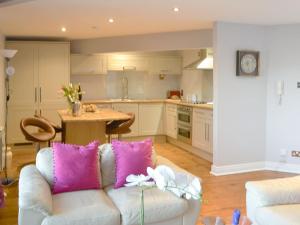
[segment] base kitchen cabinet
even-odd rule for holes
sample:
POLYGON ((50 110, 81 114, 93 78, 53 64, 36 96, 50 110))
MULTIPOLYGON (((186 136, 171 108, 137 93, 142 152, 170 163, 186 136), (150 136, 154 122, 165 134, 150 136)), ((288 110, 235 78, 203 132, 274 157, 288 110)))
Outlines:
POLYGON ((139 134, 139 108, 138 103, 113 103, 112 105, 112 109, 122 112, 127 113, 131 112, 135 114, 135 122, 131 125, 130 130, 131 128, 131 133, 122 135, 122 136, 127 137, 131 137, 140 135, 139 134))
POLYGON ((163 135, 164 133, 164 124, 163 120, 164 116, 164 103, 140 103, 139 106, 139 134, 140 136, 153 135, 163 135))
POLYGON ((173 104, 166 104, 166 110, 165 123, 165 127, 166 135, 175 139, 177 139, 177 105, 173 104))
POLYGON ((198 148, 205 151, 209 153, 212 153, 212 112, 207 110, 198 109, 194 108, 193 111, 193 122, 192 139, 192 143, 193 147, 198 148))

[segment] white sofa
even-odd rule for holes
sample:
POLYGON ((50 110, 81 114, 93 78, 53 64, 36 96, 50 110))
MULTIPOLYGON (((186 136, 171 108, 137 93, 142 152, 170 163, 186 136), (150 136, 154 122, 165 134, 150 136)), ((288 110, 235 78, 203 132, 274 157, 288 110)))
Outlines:
POLYGON ((246 189, 247 191, 246 196, 247 214, 249 218, 250 218, 254 225, 300 225, 300 176, 293 177, 259 181, 252 181, 246 183, 246 189))
MULTIPOLYGON (((103 189, 99 190, 88 190, 64 193, 52 195, 51 190, 51 186, 53 183, 53 172, 52 149, 48 148, 43 149, 37 154, 36 165, 30 165, 23 168, 20 175, 19 188, 19 225, 124 225, 139 225, 140 191, 138 187, 126 187, 114 190, 113 185, 115 178, 115 165, 114 155, 110 145, 106 144, 99 147, 100 151, 101 178, 103 189)), ((179 198, 168 192, 163 192, 155 188, 145 191, 145 224, 158 225, 192 225, 196 224, 201 205, 199 200, 187 200, 179 198)), ((157 156, 153 153, 152 158, 156 165, 164 164, 169 166, 176 170, 182 170, 171 162, 163 157, 157 156)))

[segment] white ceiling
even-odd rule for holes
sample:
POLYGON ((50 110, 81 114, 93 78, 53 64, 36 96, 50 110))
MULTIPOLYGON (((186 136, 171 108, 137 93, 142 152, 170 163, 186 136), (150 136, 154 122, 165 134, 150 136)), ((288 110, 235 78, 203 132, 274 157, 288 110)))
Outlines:
POLYGON ((214 21, 221 21, 267 25, 297 23, 300 23, 300 0, 30 0, 15 0, 17 4, 0 5, 0 31, 8 36, 21 37, 57 37, 71 39, 75 39, 99 37, 152 33, 186 30, 192 30, 206 28, 211 28, 214 21), (112 24, 108 23, 109 17, 113 17, 116 22, 112 24), (67 33, 62 33, 60 29, 64 25, 67 29, 67 33), (180 11, 176 14, 173 10, 173 7, 179 7, 180 11))

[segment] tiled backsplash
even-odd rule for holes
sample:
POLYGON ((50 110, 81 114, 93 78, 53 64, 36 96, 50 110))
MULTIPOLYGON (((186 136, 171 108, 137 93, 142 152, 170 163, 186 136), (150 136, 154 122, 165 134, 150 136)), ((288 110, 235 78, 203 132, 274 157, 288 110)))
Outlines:
POLYGON ((122 78, 123 76, 127 77, 128 81, 128 97, 134 99, 155 99, 166 98, 167 91, 171 89, 179 89, 181 76, 175 75, 166 75, 164 79, 162 80, 159 79, 159 75, 151 75, 146 72, 135 71, 117 72, 110 71, 107 75, 93 75, 89 76, 79 75, 71 75, 71 83, 81 83, 82 88, 85 92, 84 99, 94 100, 92 99, 121 98, 122 96, 122 78))

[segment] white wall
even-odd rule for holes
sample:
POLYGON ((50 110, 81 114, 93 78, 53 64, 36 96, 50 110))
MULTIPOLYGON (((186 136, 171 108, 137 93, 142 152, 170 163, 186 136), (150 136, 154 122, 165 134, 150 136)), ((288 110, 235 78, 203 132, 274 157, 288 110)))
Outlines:
MULTIPOLYGON (((184 94, 184 98, 185 100, 187 96, 192 94, 196 94, 199 100, 202 101, 212 101, 213 99, 213 74, 212 70, 183 70, 183 72, 180 83, 180 89, 182 89, 184 94)), ((198 54, 200 50, 184 50, 182 54, 183 60, 183 66, 185 66, 191 63, 199 58, 198 54)))
POLYGON ((218 172, 218 168, 223 166, 250 163, 260 162, 265 160, 266 120, 266 85, 267 79, 265 67, 266 67, 265 28, 261 26, 235 24, 218 22, 214 26, 214 40, 213 44, 214 54, 214 133, 214 147, 213 172, 218 172), (260 51, 261 57, 260 74, 256 77, 236 77, 236 50, 247 49, 260 51))
MULTIPOLYGON (((4 126, 5 116, 5 84, 4 67, 4 60, 2 56, 0 54, 0 126, 4 126)), ((0 32, 0 53, 3 48, 4 50, 5 39, 4 34, 3 36, 0 32)))
POLYGON ((300 82, 300 46, 299 42, 300 38, 300 24, 296 25, 289 25, 270 27, 268 33, 268 53, 269 57, 268 70, 268 93, 267 116, 267 146, 266 157, 267 161, 278 162, 285 159, 287 163, 296 163, 300 165, 300 158, 291 158, 290 153, 293 150, 300 150, 300 88, 297 88, 297 82, 300 82), (278 80, 283 80, 285 88, 282 105, 277 104, 279 99, 276 93, 276 84, 278 80), (287 157, 280 158, 280 149, 286 149, 288 153, 287 157))
POLYGON ((71 53, 96 53, 113 52, 136 51, 159 51, 170 50, 193 49, 206 48, 212 46, 212 30, 203 29, 203 30, 188 31, 176 32, 160 33, 156 34, 136 35, 115 37, 97 38, 93 39, 77 40, 73 40, 71 43, 71 53))

